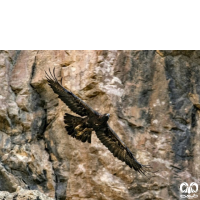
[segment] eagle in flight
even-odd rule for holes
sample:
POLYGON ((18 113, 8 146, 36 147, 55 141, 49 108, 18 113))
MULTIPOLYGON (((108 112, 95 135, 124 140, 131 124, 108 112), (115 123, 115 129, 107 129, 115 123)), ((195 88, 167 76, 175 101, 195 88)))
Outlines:
POLYGON ((91 143, 91 135, 94 130, 99 139, 109 150, 112 154, 120 160, 126 163, 129 167, 134 169, 136 171, 145 175, 145 168, 152 168, 148 165, 143 165, 138 162, 134 157, 132 153, 129 149, 113 130, 111 128, 108 124, 110 114, 101 114, 94 110, 88 105, 73 93, 66 89, 60 84, 55 76, 55 67, 52 74, 49 68, 49 74, 45 72, 48 83, 53 90, 58 96, 70 109, 72 111, 80 116, 80 117, 75 116, 65 113, 64 118, 65 127, 69 135, 78 140, 85 142, 91 143))

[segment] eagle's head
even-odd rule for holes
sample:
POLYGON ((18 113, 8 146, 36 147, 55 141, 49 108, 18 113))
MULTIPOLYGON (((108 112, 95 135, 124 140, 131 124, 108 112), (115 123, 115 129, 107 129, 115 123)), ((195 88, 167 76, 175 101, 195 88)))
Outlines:
POLYGON ((106 118, 106 121, 109 119, 110 115, 111 114, 108 113, 104 114, 104 116, 105 120, 106 118))
POLYGON ((104 115, 107 116, 109 118, 111 116, 109 115, 111 114, 107 113, 104 115))
POLYGON ((110 114, 109 113, 105 113, 107 114, 100 115, 101 123, 104 123, 108 121, 110 114))

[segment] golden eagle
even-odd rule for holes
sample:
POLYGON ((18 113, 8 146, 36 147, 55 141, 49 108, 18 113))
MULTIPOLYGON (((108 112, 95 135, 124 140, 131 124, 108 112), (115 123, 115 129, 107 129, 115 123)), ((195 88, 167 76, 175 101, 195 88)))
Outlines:
POLYGON ((74 94, 63 87, 58 81, 55 76, 55 67, 52 74, 49 68, 49 74, 45 72, 48 83, 53 90, 58 96, 72 111, 80 116, 80 117, 75 116, 65 113, 64 119, 65 127, 69 135, 83 142, 87 142, 91 143, 91 137, 92 131, 95 131, 97 136, 102 143, 109 149, 112 154, 120 160, 125 162, 128 166, 136 171, 145 175, 145 168, 152 168, 148 165, 143 165, 138 162, 134 157, 132 153, 129 149, 113 130, 108 126, 109 114, 101 114, 94 110, 78 97, 74 94))

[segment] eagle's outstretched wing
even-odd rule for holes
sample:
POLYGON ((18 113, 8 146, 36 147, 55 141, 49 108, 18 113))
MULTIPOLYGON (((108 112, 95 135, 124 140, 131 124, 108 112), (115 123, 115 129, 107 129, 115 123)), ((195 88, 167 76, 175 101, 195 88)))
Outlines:
POLYGON ((49 70, 50 76, 45 70, 46 76, 48 83, 53 90, 58 96, 71 110, 72 111, 77 114, 81 116, 85 116, 91 114, 91 113, 95 114, 96 112, 78 97, 71 92, 64 88, 58 81, 55 76, 55 67, 53 70, 53 75, 50 70, 49 68, 49 70))
MULTIPOLYGON (((91 136, 92 130, 95 130, 97 136, 100 140, 110 151, 116 157, 120 160, 124 162, 136 171, 145 175, 145 168, 152 168, 148 165, 143 165, 138 162, 134 157, 132 153, 124 143, 120 139, 116 133, 111 129, 106 122, 105 127, 101 127, 100 129, 91 127, 87 127, 84 123, 84 118, 80 118, 73 116, 73 117, 66 113, 64 119, 66 126, 65 128, 68 132, 68 134, 83 142, 87 141, 91 144, 91 136)), ((71 92, 64 88, 57 80, 55 76, 55 67, 53 73, 53 75, 49 69, 50 75, 48 75, 45 71, 47 80, 50 86, 53 90, 66 105, 74 112, 81 116, 88 116, 92 117, 92 115, 96 115, 100 114, 95 111, 79 98, 71 92)))
POLYGON ((116 133, 110 128, 108 124, 107 123, 107 127, 100 129, 102 130, 96 131, 97 136, 104 145, 109 149, 112 154, 120 160, 125 162, 129 167, 134 169, 134 170, 144 174, 144 176, 146 171, 145 168, 152 168, 148 165, 143 165, 138 162, 134 157, 132 153, 128 148, 120 139, 116 133))

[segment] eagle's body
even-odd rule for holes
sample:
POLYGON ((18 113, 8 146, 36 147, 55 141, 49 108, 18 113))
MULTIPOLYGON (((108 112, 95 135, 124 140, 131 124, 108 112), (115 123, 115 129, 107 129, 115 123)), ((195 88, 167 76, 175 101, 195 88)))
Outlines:
POLYGON ((137 171, 144 174, 145 172, 144 168, 148 168, 150 166, 140 164, 134 157, 132 153, 128 148, 121 140, 118 136, 109 126, 107 122, 109 118, 109 114, 100 114, 89 106, 78 97, 71 92, 64 88, 57 80, 55 76, 55 69, 54 67, 53 76, 49 69, 50 75, 46 73, 47 77, 46 77, 48 82, 50 86, 53 90, 58 96, 72 111, 80 116, 80 117, 75 116, 67 113, 65 113, 64 119, 65 127, 69 135, 83 142, 87 142, 91 143, 91 135, 94 130, 96 134, 100 140, 110 151, 114 156, 123 161, 132 168, 137 171))

